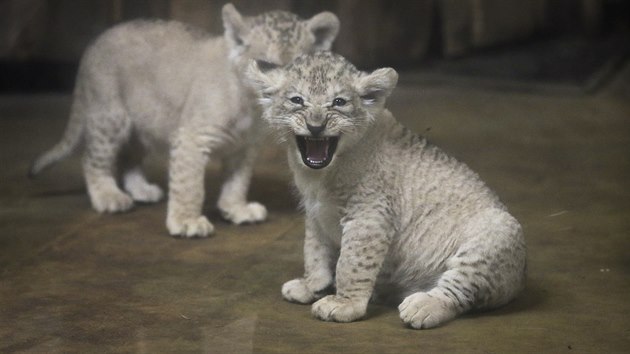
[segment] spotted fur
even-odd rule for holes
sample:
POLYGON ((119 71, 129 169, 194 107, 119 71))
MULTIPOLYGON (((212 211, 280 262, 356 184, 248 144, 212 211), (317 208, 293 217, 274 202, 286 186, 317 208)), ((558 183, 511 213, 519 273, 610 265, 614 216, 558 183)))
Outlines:
POLYGON ((85 142, 83 169, 92 206, 99 212, 120 212, 131 208, 134 201, 155 202, 162 198, 163 192, 158 186, 147 182, 140 168, 143 152, 165 144, 170 151, 167 228, 171 234, 188 237, 209 235, 214 227, 202 214, 205 166, 211 158, 223 161, 225 179, 218 202, 218 207, 225 218, 237 224, 265 220, 267 213, 265 206, 255 202, 247 202, 246 197, 255 157, 259 112, 253 93, 242 81, 242 73, 249 60, 254 59, 269 67, 287 63, 299 54, 330 48, 340 26, 335 15, 325 11, 305 21, 288 12, 274 11, 251 17, 242 16, 230 3, 223 7, 224 36, 216 37, 181 23, 160 21, 135 21, 119 25, 104 33, 87 50, 80 65, 69 123, 61 141, 34 161, 30 173, 35 175, 48 166, 67 156, 85 142), (121 171, 123 190, 119 187, 116 178, 117 166, 121 171))
POLYGON ((281 292, 287 301, 312 304, 312 313, 321 320, 344 322, 354 321, 364 316, 370 297, 397 300, 401 318, 405 324, 415 329, 435 327, 469 310, 495 308, 512 300, 525 285, 526 250, 521 227, 491 190, 467 167, 397 122, 383 104, 397 82, 397 73, 388 67, 370 73, 360 72, 343 58, 328 51, 299 57, 284 68, 262 73, 253 62, 248 71, 249 80, 259 89, 264 117, 287 147, 289 164, 306 213, 304 250, 305 276, 285 283, 281 292), (339 139, 328 166, 314 165, 310 167, 303 161, 304 147, 297 143, 301 136, 313 136, 317 132, 314 144, 339 139))

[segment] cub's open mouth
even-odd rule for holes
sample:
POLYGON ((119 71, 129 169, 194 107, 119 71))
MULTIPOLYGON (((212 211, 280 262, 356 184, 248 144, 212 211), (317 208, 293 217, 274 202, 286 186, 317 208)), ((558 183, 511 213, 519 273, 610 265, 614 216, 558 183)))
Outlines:
POLYGON ((335 152, 339 138, 340 137, 320 137, 300 136, 296 136, 297 145, 300 151, 304 165, 314 169, 320 169, 326 167, 331 161, 335 152))

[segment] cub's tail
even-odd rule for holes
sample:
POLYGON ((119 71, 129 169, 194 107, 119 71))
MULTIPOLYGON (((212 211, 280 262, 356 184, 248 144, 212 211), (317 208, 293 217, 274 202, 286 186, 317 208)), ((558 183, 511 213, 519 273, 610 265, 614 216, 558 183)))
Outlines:
POLYGON ((84 128, 84 120, 77 106, 77 102, 75 101, 72 106, 69 120, 62 138, 58 143, 35 159, 28 172, 28 176, 32 178, 34 177, 46 168, 73 153, 82 141, 84 128))

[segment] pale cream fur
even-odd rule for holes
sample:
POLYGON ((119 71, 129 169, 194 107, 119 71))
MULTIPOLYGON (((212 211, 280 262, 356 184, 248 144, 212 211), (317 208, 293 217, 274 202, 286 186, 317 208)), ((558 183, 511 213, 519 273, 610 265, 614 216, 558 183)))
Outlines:
POLYGON ((375 297, 396 301, 402 321, 408 326, 418 329, 438 326, 469 310, 495 308, 510 301, 523 289, 526 269, 526 249, 521 226, 491 190, 467 167, 400 124, 383 105, 397 82, 397 74, 392 68, 383 68, 370 73, 361 72, 340 56, 327 52, 299 57, 284 68, 263 72, 252 62, 247 75, 259 91, 264 111, 263 116, 287 148, 288 161, 305 210, 304 276, 284 283, 282 294, 287 301, 312 304, 312 312, 317 318, 328 321, 349 322, 365 317, 369 299, 375 297))
POLYGON ((223 216, 236 224, 263 221, 267 215, 266 207, 256 202, 247 202, 246 197, 253 168, 258 137, 259 112, 252 91, 242 82, 242 73, 247 62, 252 59, 267 67, 284 64, 299 54, 331 47, 340 26, 335 15, 323 12, 305 21, 288 12, 274 11, 251 17, 242 16, 231 4, 226 4, 222 12, 225 31, 224 36, 214 37, 184 24, 170 21, 135 21, 119 25, 102 34, 87 50, 83 57, 77 79, 70 119, 63 139, 35 161, 31 169, 33 175, 74 151, 81 141, 85 141, 84 173, 88 191, 94 209, 100 212, 121 212, 130 209, 134 202, 156 202, 164 196, 160 186, 147 182, 140 168, 144 151, 163 145, 169 152, 169 193, 166 225, 170 234, 187 237, 204 237, 213 232, 213 226, 203 214, 205 166, 212 159, 223 163, 225 178, 217 204, 223 216), (117 182, 117 168, 122 178, 123 192, 117 182))

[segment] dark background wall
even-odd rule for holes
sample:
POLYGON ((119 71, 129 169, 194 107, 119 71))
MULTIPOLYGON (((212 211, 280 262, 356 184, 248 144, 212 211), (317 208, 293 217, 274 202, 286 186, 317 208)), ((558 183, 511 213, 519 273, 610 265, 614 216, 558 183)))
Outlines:
MULTIPOLYGON (((364 68, 386 65, 404 69, 416 68, 429 58, 457 58, 491 47, 551 36, 583 36, 593 38, 604 36, 613 31, 627 30, 629 2, 623 0, 345 0, 233 0, 234 4, 242 13, 252 15, 272 9, 288 10, 307 18, 324 9, 336 13, 341 21, 341 30, 334 49, 348 58, 358 66, 364 68)), ((194 24, 218 34, 222 32, 220 13, 224 0, 0 0, 0 90, 14 90, 67 89, 72 86, 74 71, 81 54, 90 41, 113 24, 138 17, 152 17, 178 20, 194 24)))

